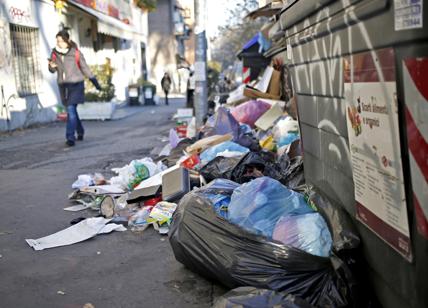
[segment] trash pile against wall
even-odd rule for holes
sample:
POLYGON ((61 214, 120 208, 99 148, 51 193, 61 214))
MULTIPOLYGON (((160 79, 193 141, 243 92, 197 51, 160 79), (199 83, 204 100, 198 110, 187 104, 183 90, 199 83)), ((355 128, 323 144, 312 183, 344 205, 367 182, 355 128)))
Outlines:
POLYGON ((169 132, 166 144, 160 152, 148 157, 132 160, 124 167, 112 169, 117 174, 109 180, 98 174, 81 174, 72 186, 75 191, 68 197, 74 204, 63 209, 69 211, 91 210, 99 217, 74 220, 72 227, 41 239, 27 241, 32 248, 48 248, 72 244, 106 232, 105 228, 121 231, 126 227, 135 232, 141 232, 152 226, 161 234, 167 234, 176 259, 191 270, 230 288, 245 287, 231 292, 218 302, 216 307, 231 307, 236 304, 251 307, 250 303, 267 303, 289 307, 352 307, 356 305, 358 285, 349 266, 353 252, 359 246, 359 238, 345 212, 338 208, 305 183, 299 125, 289 107, 289 92, 283 90, 281 76, 285 67, 280 63, 267 61, 260 73, 259 79, 238 90, 243 96, 217 107, 215 112, 208 117, 203 127, 188 129, 193 121, 187 118, 186 132, 182 122, 169 132))

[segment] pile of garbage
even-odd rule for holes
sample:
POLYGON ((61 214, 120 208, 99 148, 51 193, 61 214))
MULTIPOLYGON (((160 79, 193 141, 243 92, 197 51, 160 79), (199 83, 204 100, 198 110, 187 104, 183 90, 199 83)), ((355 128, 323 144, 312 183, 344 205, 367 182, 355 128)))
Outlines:
POLYGON ((285 302, 303 307, 344 307, 352 303, 354 281, 345 261, 338 257, 343 251, 355 249, 360 242, 345 212, 323 197, 305 183, 298 122, 288 115, 279 104, 256 100, 251 100, 234 108, 219 107, 200 129, 196 130, 192 117, 184 126, 183 120, 177 121, 179 127, 170 131, 167 144, 151 157, 132 160, 128 165, 112 170, 116 175, 107 180, 100 174, 81 174, 72 185, 74 191, 68 196, 73 205, 66 207, 66 211, 93 210, 97 217, 76 219, 71 227, 44 238, 26 241, 36 250, 72 244, 103 233, 127 230, 140 232, 152 226, 161 234, 168 235, 176 259, 193 271, 235 290, 216 305, 221 308, 227 302, 234 303, 247 296, 261 302, 270 298, 279 303, 285 302))

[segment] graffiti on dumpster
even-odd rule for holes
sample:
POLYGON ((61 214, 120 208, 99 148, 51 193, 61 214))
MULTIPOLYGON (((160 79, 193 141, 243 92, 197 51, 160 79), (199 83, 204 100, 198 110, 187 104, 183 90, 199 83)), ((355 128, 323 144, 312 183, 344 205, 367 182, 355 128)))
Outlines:
MULTIPOLYGON (((300 114, 302 119, 306 117, 309 125, 321 130, 321 141, 324 132, 331 132, 341 137, 332 139, 330 144, 323 143, 321 151, 329 149, 323 152, 321 160, 327 164, 334 162, 340 165, 340 170, 347 178, 347 170, 351 165, 354 176, 356 161, 354 153, 359 147, 347 145, 346 138, 360 139, 368 132, 388 123, 394 127, 394 131, 386 131, 393 150, 379 156, 376 161, 375 170, 396 168, 399 172, 395 176, 382 178, 379 173, 378 183, 391 179, 391 188, 389 192, 384 191, 383 197, 387 198, 394 196, 396 208, 384 206, 380 203, 375 204, 379 208, 371 210, 384 212, 380 216, 372 215, 368 216, 365 206, 356 206, 360 209, 358 218, 409 260, 412 258, 411 253, 407 212, 406 197, 404 192, 401 161, 400 140, 396 124, 397 113, 388 112, 380 105, 388 99, 390 106, 396 108, 395 85, 389 84, 389 76, 385 75, 374 48, 374 40, 365 23, 360 20, 356 13, 355 6, 346 0, 341 2, 345 11, 341 21, 346 30, 341 30, 340 20, 334 19, 328 5, 314 16, 307 18, 300 24, 293 26, 286 31, 287 40, 292 48, 291 68, 294 72, 293 80, 298 97, 298 107, 307 110, 311 110, 315 117, 308 117, 304 113, 300 114), (350 72, 344 67, 348 65, 343 55, 356 53, 356 47, 358 51, 369 50, 365 56, 366 60, 375 63, 371 73, 378 77, 377 85, 362 85, 364 89, 373 86, 371 94, 361 88, 364 97, 353 97, 354 105, 346 110, 345 89, 347 79, 351 85, 354 81, 355 76, 345 76, 350 72), (394 230, 392 238, 386 238, 384 230, 375 229, 378 223, 385 227, 390 227, 394 230), (350 129, 346 133, 346 115, 350 129)), ((335 179, 327 179, 328 184, 344 203, 350 201, 341 195, 341 188, 335 189, 335 179)), ((354 187, 363 199, 365 194, 358 190, 358 183, 354 177, 354 187)), ((381 149, 375 145, 369 149, 378 154, 381 149)), ((428 224, 425 219, 420 229, 428 230, 428 224)), ((315 180, 325 182, 325 178, 315 180)), ((428 211, 424 208, 425 218, 428 211)), ((382 200, 385 206, 387 200, 382 200)))

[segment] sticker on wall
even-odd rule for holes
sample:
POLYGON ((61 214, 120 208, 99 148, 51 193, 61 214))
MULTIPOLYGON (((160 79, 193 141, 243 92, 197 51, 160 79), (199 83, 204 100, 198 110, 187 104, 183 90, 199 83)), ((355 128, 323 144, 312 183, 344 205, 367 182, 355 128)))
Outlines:
POLYGON ((205 62, 198 61, 194 63, 194 75, 195 81, 205 81, 206 79, 206 66, 205 62))
POLYGON ((395 31, 405 30, 409 29, 422 28, 423 26, 423 0, 394 0, 394 17, 395 31))
POLYGON ((396 93, 396 83, 394 57, 394 50, 390 48, 356 54, 344 58, 345 94, 347 106, 347 124, 355 193, 357 219, 363 223, 408 260, 412 260, 411 245, 403 174, 396 93))

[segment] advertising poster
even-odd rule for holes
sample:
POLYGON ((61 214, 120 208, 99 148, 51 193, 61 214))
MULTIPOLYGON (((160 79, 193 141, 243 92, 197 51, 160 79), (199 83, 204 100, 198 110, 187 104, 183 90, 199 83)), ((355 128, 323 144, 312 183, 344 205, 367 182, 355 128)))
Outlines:
POLYGON ((394 53, 391 48, 351 55, 344 59, 344 87, 347 106, 346 110, 348 134, 354 181, 357 219, 363 223, 408 260, 412 260, 408 219, 401 156, 401 150, 398 120, 398 108, 396 96, 395 68, 394 53))

